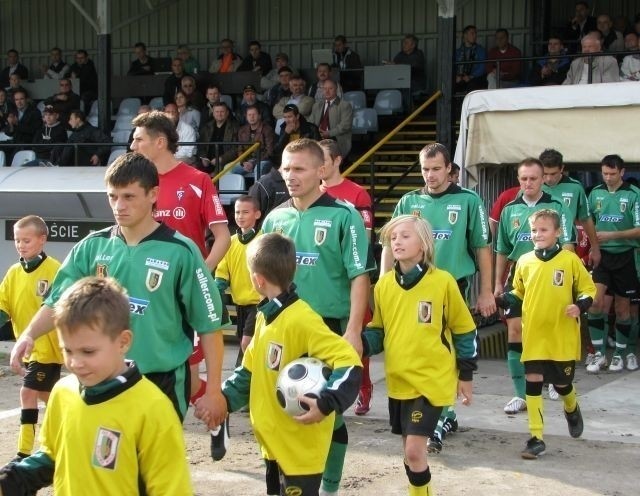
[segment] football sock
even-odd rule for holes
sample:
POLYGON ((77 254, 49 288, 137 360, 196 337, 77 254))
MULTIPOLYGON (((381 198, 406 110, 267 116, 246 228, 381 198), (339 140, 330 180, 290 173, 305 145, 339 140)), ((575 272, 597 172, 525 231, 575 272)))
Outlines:
POLYGON ((204 395, 206 391, 207 383, 204 379, 200 381, 200 386, 198 390, 190 399, 190 402, 193 406, 197 400, 204 395))
POLYGON ((430 484, 431 476, 430 469, 428 466, 426 470, 420 472, 413 472, 405 462, 405 469, 409 482, 409 496, 434 496, 435 494, 430 484))
POLYGON ((627 353, 636 353, 637 349, 637 343, 640 329, 639 328, 639 321, 637 315, 631 315, 631 328, 628 341, 627 349, 627 353))
POLYGON ((589 331, 592 343, 596 352, 600 351, 604 356, 606 352, 606 335, 604 327, 604 314, 600 312, 596 313, 588 313, 588 319, 589 331))
POLYGON ((543 416, 544 411, 542 394, 543 382, 534 382, 526 381, 526 398, 528 418, 529 428, 531 436, 543 440, 544 419, 543 416))
POLYGON ((616 345, 615 354, 624 357, 627 352, 627 345, 631 329, 631 320, 627 319, 628 320, 616 320, 615 330, 616 338, 616 345))
POLYGON ((574 412, 577 406, 577 394, 575 386, 572 383, 567 386, 561 387, 555 386, 558 393, 562 398, 563 402, 564 410, 569 413, 574 412))
POLYGON ((35 425, 37 424, 38 414, 38 409, 21 409, 20 428, 18 442, 18 454, 27 456, 31 454, 33 449, 35 438, 35 425))
POLYGON ((441 440, 443 439, 442 432, 443 434, 443 428, 444 422, 448 419, 455 420, 457 417, 453 406, 449 406, 447 407, 443 407, 442 413, 438 421, 434 434, 441 440))
POLYGON ((272 460, 265 459, 265 479, 267 490, 267 495, 280 495, 280 479, 279 468, 277 462, 272 460))
POLYGON ((516 396, 523 399, 525 395, 525 387, 524 366, 520 360, 522 352, 522 343, 508 343, 508 350, 507 358, 508 362, 508 367, 513 383, 516 396))
POLYGON ((338 490, 341 481, 348 440, 348 432, 342 415, 336 414, 333 434, 325 467, 322 479, 322 488, 328 492, 334 492, 338 490))

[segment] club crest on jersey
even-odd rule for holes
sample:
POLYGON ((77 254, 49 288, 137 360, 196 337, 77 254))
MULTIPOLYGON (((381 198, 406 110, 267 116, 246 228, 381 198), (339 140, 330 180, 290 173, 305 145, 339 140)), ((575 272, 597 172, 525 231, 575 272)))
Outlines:
POLYGON ((413 210, 411 215, 415 216, 413 217, 419 217, 420 219, 421 215, 421 211, 419 210, 413 210))
POLYGON ((602 200, 597 198, 595 206, 595 210, 599 211, 600 210, 602 209, 602 200))
POLYGON ((559 269, 555 269, 557 270, 554 270, 553 281, 553 285, 556 286, 563 286, 564 284, 564 270, 559 269))
POLYGON ((456 211, 450 210, 448 213, 448 219, 449 223, 453 225, 454 224, 457 222, 459 213, 456 211))
POLYGON ((315 245, 318 246, 322 245, 326 240, 327 238, 327 229, 322 227, 317 227, 315 228, 314 239, 315 245))
POLYGON ((181 201, 185 193, 182 187, 176 191, 176 194, 178 201, 181 201))
POLYGON ((108 272, 107 265, 103 264, 97 264, 96 269, 96 276, 101 278, 105 278, 108 277, 108 272))
POLYGON ((619 206, 621 214, 622 213, 624 213, 626 211, 627 207, 627 202, 625 201, 621 201, 619 206))
POLYGON ((118 452, 121 433, 117 431, 101 427, 100 427, 96 438, 92 460, 92 465, 103 468, 113 470, 115 468, 118 452))
POLYGON ((571 198, 566 196, 565 196, 562 198, 564 203, 566 207, 570 207, 571 202, 571 198))
POLYGON ((281 344, 270 342, 268 347, 267 358, 267 367, 272 370, 278 370, 281 362, 282 356, 283 347, 281 344))
POLYGON ((147 289, 152 292, 157 290, 160 287, 163 276, 163 272, 158 270, 149 268, 147 272, 145 283, 147 289))
POLYGON ((431 323, 432 313, 432 303, 425 301, 420 301, 418 308, 418 321, 422 323, 431 323))
POLYGON ((520 220, 518 218, 514 218, 512 221, 512 228, 514 229, 518 229, 520 226, 520 220))
POLYGON ((45 279, 40 279, 42 280, 38 280, 37 284, 36 291, 37 296, 42 297, 46 296, 48 292, 50 286, 49 281, 45 279))

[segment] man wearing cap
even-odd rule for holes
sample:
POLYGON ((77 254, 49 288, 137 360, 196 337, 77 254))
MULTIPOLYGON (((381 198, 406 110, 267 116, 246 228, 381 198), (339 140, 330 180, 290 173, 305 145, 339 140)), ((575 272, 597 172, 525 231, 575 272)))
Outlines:
MULTIPOLYGON (((48 105, 43 109, 43 123, 40 129, 33 135, 33 144, 42 145, 50 145, 56 143, 67 143, 67 133, 64 125, 60 122, 58 113, 54 106, 48 105)), ((36 154, 36 159, 24 165, 40 165, 43 161, 45 165, 57 165, 58 159, 62 153, 63 147, 47 146, 38 146, 33 148, 36 154)))
POLYGON ((280 127, 279 138, 274 149, 274 155, 276 163, 280 163, 283 151, 289 142, 302 138, 309 138, 318 141, 321 139, 319 131, 317 126, 307 121, 300 113, 298 107, 294 104, 288 104, 284 106, 282 115, 284 120, 280 127))
POLYGON ((62 123, 66 123, 72 110, 79 109, 81 100, 79 95, 73 92, 71 79, 67 78, 63 78, 59 80, 59 92, 46 99, 44 104, 47 106, 53 106, 59 115, 59 118, 62 123))
POLYGON ((278 101, 284 97, 289 97, 291 93, 289 85, 291 76, 293 71, 287 65, 278 70, 279 84, 272 87, 264 94, 264 100, 269 106, 272 109, 278 101))
POLYGON ((283 52, 279 52, 275 57, 275 67, 265 76, 261 78, 260 86, 263 91, 265 91, 276 85, 279 81, 278 74, 278 70, 283 67, 286 66, 292 67, 289 64, 289 58, 287 54, 283 52))
POLYGON ((255 85, 247 84, 243 90, 243 96, 237 116, 240 125, 244 125, 247 124, 246 114, 246 110, 249 106, 253 106, 257 108, 263 123, 273 126, 273 121, 270 107, 257 99, 257 91, 255 85))

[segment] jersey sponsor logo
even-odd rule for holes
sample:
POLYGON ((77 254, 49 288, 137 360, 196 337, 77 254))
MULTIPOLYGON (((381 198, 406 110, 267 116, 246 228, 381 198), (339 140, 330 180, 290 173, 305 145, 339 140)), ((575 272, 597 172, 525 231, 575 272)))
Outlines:
POLYGON ((559 269, 555 269, 554 271, 552 284, 555 286, 563 286, 564 284, 564 270, 559 269))
POLYGON ((185 193, 183 188, 181 186, 176 192, 176 196, 179 202, 180 201, 181 201, 185 193))
POLYGON ((371 212, 368 210, 361 210, 360 212, 363 219, 363 221, 365 225, 365 227, 371 227, 373 223, 372 220, 371 212))
POLYGON ((156 209, 154 212, 154 218, 159 218, 170 217, 171 215, 171 210, 167 209, 156 209))
POLYGON ((314 226, 317 227, 322 227, 331 228, 332 224, 332 221, 330 220, 317 219, 315 220, 314 221, 314 226))
POLYGON ((182 207, 177 207, 173 210, 172 214, 175 219, 180 220, 184 219, 186 216, 186 210, 182 207))
POLYGON ((456 224, 457 221, 459 216, 459 212, 450 210, 448 213, 448 219, 449 223, 453 225, 456 224))
POLYGON ((169 262, 162 260, 148 257, 145 262, 145 266, 158 268, 164 270, 168 270, 170 265, 169 266, 169 262))
POLYGON ((283 349, 283 345, 273 342, 269 342, 267 353, 267 367, 272 370, 279 370, 280 365, 282 357, 283 349))
POLYGON ((422 420, 423 416, 423 414, 421 411, 415 410, 411 412, 411 422, 414 423, 418 423, 422 420))
POLYGON ((432 317, 432 303, 428 301, 419 301, 418 308, 418 322, 423 323, 431 323, 432 317))
POLYGON ((532 241, 532 236, 530 232, 523 232, 518 234, 517 238, 516 238, 518 242, 528 242, 532 241))
POLYGON ((447 205, 446 209, 449 210, 456 210, 461 211, 462 209, 461 205, 453 204, 449 204, 451 205, 447 205))
POLYGON ((149 304, 149 300, 146 300, 133 297, 129 297, 130 314, 139 315, 144 315, 145 312, 149 304))
POLYGON ((214 207, 215 212, 217 216, 223 216, 226 221, 226 217, 223 206, 217 194, 212 194, 212 200, 214 207))
POLYGON ((452 235, 452 231, 450 230, 434 230, 433 233, 434 240, 448 240, 450 239, 452 235))
POLYGON ((600 222, 604 222, 617 223, 622 222, 624 218, 622 215, 618 215, 614 214, 609 215, 602 214, 599 218, 600 222))
POLYGON ((92 466, 113 470, 116 468, 116 463, 118 452, 121 433, 111 429, 100 427, 96 438, 92 460, 92 466))
POLYGON ((198 268, 196 271, 196 275, 200 288, 203 297, 207 308, 208 316, 209 320, 213 323, 217 323, 219 321, 213 300, 208 280, 202 268, 198 268))
POLYGON ((99 277, 104 278, 108 277, 108 269, 106 264, 97 264, 96 269, 96 276, 99 277))
POLYGON ((296 252, 296 264, 300 266, 316 266, 319 259, 319 253, 307 252, 296 252))
POLYGON ((158 270, 149 268, 146 275, 145 284, 146 288, 151 292, 156 291, 160 287, 164 273, 158 270))
POLYGON ((41 279, 37 281, 36 291, 36 295, 40 297, 43 297, 47 295, 49 288, 50 284, 48 280, 44 279, 41 279))
POLYGON ((303 492, 301 488, 297 486, 288 486, 285 491, 285 496, 302 496, 303 492))
POLYGON ((360 254, 358 248, 358 235, 355 226, 351 224, 350 228, 350 232, 352 240, 352 253, 354 265, 357 269, 361 269, 364 265, 361 263, 360 254))
POLYGON ((327 238, 327 229, 322 227, 317 227, 315 228, 314 239, 315 245, 318 246, 322 245, 326 240, 327 238))
POLYGON ((113 257, 112 255, 100 254, 98 256, 97 254, 94 260, 96 262, 109 262, 111 261, 113 257))

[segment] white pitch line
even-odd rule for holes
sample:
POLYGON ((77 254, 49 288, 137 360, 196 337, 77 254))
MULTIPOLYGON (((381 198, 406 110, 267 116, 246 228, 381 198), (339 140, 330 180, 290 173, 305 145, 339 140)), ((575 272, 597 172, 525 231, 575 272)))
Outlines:
POLYGON ((16 416, 20 415, 21 411, 21 409, 19 408, 15 408, 15 409, 0 411, 0 420, 2 420, 16 416))

